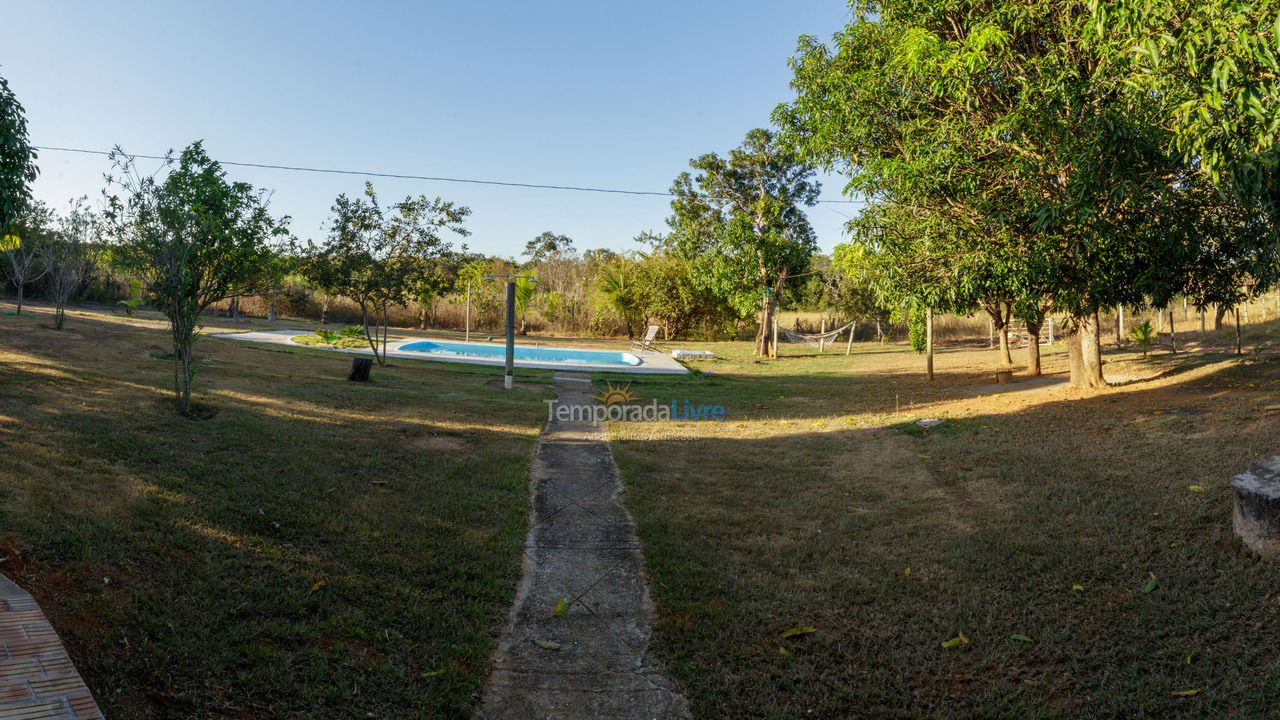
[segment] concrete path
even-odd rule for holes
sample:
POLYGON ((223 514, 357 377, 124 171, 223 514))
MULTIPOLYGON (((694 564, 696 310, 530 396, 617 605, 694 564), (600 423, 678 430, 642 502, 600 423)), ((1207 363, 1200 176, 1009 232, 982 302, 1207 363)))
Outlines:
MULTIPOLYGON (((523 574, 508 624, 495 650, 492 670, 476 717, 484 720, 587 719, 621 718, 640 720, 689 718, 687 703, 648 651, 653 606, 643 576, 643 561, 632 520, 617 496, 622 490, 617 468, 598 423, 553 421, 542 432, 531 473, 532 505, 530 532, 526 540, 523 574), (555 611, 562 600, 566 603, 560 615, 555 611)), ((589 376, 559 373, 554 377, 559 404, 592 405, 589 376)))
POLYGON ((0 719, 49 720, 68 718, 100 720, 103 716, 47 619, 30 595, 4 576, 0 574, 0 719))

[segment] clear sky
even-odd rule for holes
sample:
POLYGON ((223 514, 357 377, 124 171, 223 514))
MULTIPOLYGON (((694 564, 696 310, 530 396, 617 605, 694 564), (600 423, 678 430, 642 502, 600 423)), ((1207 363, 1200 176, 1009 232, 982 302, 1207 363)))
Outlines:
MULTIPOLYGON (((722 0, 631 2, 592 0, 409 2, 29 2, 0 0, 0 23, 8 29, 0 54, 0 71, 27 110, 32 144, 158 154, 202 137, 210 154, 219 160, 540 183, 665 191, 691 158, 708 151, 726 152, 753 127, 767 126, 772 107, 790 97, 788 62, 800 34, 833 35, 849 17, 844 0, 722 0)), ((387 201, 425 192, 471 207, 472 249, 507 256, 518 255, 526 241, 545 229, 568 234, 580 248, 634 248, 631 238, 643 230, 663 230, 669 199, 382 179, 374 184, 387 201)), ((272 210, 291 216, 294 235, 319 239, 334 196, 361 192, 363 178, 228 167, 230 176, 273 190, 272 210)), ((43 150, 35 195, 61 208, 74 196, 99 197, 106 158, 43 150)), ((845 215, 856 213, 857 205, 818 205, 809 215, 826 252, 840 241, 845 215)), ((844 181, 823 175, 823 198, 839 199, 844 181)))

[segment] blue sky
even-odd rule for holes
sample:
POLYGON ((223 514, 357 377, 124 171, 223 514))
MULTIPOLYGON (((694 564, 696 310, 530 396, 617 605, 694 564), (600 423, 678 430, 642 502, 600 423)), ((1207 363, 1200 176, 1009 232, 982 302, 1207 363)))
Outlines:
MULTIPOLYGON (((656 2, 593 1, 380 3, 260 2, 6 2, 3 23, 11 29, 0 52, 0 71, 25 106, 33 144, 156 153, 203 138, 211 155, 224 160, 439 176, 664 191, 693 156, 736 146, 749 128, 767 125, 772 107, 790 97, 787 62, 801 33, 830 37, 850 14, 843 0, 656 2)), ((579 248, 632 248, 631 238, 643 230, 661 230, 669 208, 665 199, 382 179, 374 183, 386 200, 425 192, 471 207, 469 245, 477 250, 511 257, 543 229, 570 235, 579 248)), ((361 178, 229 167, 230 176, 273 190, 272 210, 292 216, 291 230, 301 238, 319 238, 335 195, 361 191, 361 178)), ((37 196, 60 207, 77 195, 99 196, 106 158, 47 151, 41 153, 37 196)), ((854 205, 820 205, 809 212, 824 251, 833 248, 854 205)), ((844 181, 823 175, 823 198, 839 198, 844 181)))

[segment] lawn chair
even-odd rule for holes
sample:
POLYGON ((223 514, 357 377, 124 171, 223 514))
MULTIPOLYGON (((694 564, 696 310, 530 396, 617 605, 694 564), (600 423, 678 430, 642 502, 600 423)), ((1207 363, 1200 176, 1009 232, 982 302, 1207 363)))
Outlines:
POLYGON ((632 348, 637 349, 642 351, 649 350, 656 350, 656 337, 660 328, 658 325, 652 325, 647 327, 645 334, 640 340, 632 340, 632 348))

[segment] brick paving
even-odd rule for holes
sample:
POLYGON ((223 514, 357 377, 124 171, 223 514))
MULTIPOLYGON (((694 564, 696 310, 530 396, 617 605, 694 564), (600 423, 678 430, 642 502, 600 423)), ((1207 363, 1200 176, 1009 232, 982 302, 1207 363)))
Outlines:
POLYGON ((11 581, 0 574, 0 720, 99 719, 103 716, 52 627, 31 596, 11 581))

